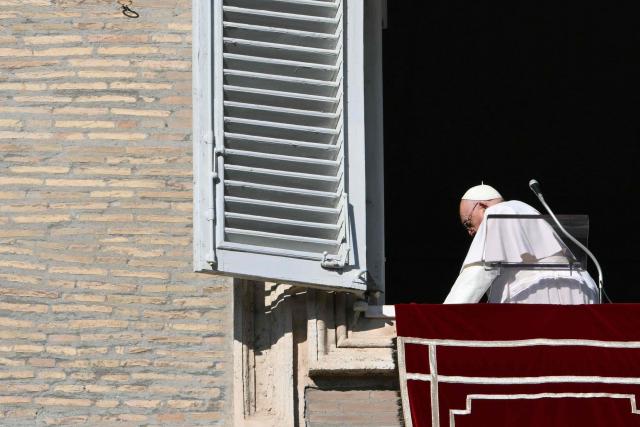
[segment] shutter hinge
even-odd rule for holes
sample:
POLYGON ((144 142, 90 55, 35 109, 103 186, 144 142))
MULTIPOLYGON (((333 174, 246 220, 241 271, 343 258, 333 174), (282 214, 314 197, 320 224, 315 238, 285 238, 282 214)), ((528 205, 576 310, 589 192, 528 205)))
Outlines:
POLYGON ((321 266, 326 269, 342 269, 349 263, 350 243, 351 245, 349 210, 348 199, 348 195, 345 191, 341 196, 342 200, 342 224, 344 232, 337 255, 330 256, 325 250, 322 255, 321 266))
POLYGON ((348 255, 350 250, 347 246, 346 242, 343 241, 340 246, 340 248, 337 257, 333 256, 330 257, 327 252, 323 252, 322 257, 321 266, 326 269, 342 269, 347 265, 348 261, 348 255))
POLYGON ((225 151, 224 147, 218 147, 214 149, 213 154, 213 168, 212 177, 215 183, 219 181, 218 162, 218 157, 223 157, 225 153, 225 151))

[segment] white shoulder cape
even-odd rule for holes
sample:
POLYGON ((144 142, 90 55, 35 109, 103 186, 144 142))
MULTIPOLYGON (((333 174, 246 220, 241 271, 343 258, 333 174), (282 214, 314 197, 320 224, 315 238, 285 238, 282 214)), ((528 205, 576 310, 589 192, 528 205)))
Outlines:
POLYGON ((512 200, 493 205, 486 209, 484 218, 473 240, 462 267, 463 268, 473 264, 477 265, 483 262, 506 262, 510 263, 531 262, 545 258, 561 252, 568 255, 568 248, 564 245, 551 226, 543 219, 503 219, 487 218, 491 215, 513 214, 518 215, 539 215, 540 213, 528 204, 516 200, 512 200))

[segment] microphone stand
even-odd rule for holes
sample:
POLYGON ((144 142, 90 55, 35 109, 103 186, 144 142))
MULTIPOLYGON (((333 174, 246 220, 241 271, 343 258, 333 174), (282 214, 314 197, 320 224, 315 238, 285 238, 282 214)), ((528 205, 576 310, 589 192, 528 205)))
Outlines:
POLYGON ((609 302, 611 303, 611 301, 604 291, 603 288, 603 274, 599 263, 596 258, 590 250, 570 234, 565 229, 558 220, 544 199, 540 189, 540 185, 538 181, 533 179, 529 182, 529 186, 555 222, 564 235, 579 247, 593 260, 598 272, 598 302, 602 303, 603 292, 609 302))

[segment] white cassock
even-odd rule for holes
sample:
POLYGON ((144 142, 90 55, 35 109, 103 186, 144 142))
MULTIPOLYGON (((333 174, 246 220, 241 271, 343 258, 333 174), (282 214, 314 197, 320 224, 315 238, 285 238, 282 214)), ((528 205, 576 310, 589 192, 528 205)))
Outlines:
POLYGON ((488 301, 494 303, 578 304, 591 304, 597 300, 597 285, 586 270, 550 269, 536 269, 514 265, 502 266, 498 269, 485 269, 484 261, 511 263, 563 264, 567 262, 566 254, 570 254, 569 250, 546 221, 542 219, 511 219, 486 221, 487 215, 496 214, 539 215, 537 210, 523 202, 512 200, 493 205, 485 210, 485 216, 475 236, 458 277, 444 302, 445 304, 478 303, 488 290, 488 301), (488 233, 488 221, 491 228, 488 233))

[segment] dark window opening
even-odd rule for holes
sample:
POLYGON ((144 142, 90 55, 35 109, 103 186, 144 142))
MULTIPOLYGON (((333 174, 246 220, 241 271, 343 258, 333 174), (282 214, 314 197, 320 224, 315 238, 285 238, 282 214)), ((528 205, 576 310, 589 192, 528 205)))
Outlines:
POLYGON ((615 302, 638 301, 640 286, 632 280, 631 270, 640 264, 640 227, 636 227, 636 200, 640 195, 639 93, 640 67, 638 48, 640 33, 633 12, 584 3, 577 7, 514 3, 492 7, 483 2, 427 1, 388 2, 388 28, 383 32, 386 252, 386 303, 412 302, 441 303, 456 278, 470 241, 458 220, 458 200, 467 188, 483 181, 496 187, 507 199, 518 199, 544 210, 526 184, 533 177, 540 181, 547 201, 557 214, 588 214, 590 218, 590 247, 603 266, 606 291, 615 302))

